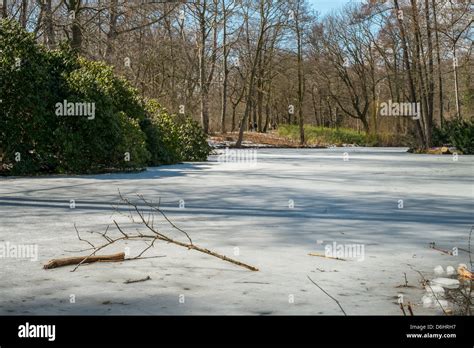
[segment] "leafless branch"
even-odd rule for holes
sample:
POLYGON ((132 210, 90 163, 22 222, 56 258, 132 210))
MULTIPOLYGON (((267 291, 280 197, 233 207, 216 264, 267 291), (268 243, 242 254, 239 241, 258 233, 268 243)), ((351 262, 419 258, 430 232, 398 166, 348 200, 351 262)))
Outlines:
POLYGON ((347 315, 343 308, 337 299, 336 299, 331 295, 315 282, 308 276, 307 277, 308 279, 322 291, 329 297, 334 301, 335 301, 343 313, 343 314, 347 316, 347 315))

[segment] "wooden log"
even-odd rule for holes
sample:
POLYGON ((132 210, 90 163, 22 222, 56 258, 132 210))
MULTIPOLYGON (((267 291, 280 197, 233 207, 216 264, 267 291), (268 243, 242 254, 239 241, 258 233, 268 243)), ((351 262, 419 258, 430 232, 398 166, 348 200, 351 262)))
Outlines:
POLYGON ((82 263, 107 262, 119 262, 125 260, 125 252, 109 255, 104 255, 82 256, 72 257, 57 259, 53 259, 43 266, 44 269, 51 269, 71 265, 76 265, 82 263))

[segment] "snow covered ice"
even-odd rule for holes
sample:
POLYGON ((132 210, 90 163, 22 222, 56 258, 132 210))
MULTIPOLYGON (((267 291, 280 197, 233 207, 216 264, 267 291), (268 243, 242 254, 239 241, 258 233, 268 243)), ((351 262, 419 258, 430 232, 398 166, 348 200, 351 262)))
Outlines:
MULTIPOLYGON (((396 295, 402 293, 405 300, 414 304, 415 314, 436 314, 435 309, 423 307, 422 297, 425 293, 419 282, 420 277, 410 266, 422 272, 427 279, 437 278, 433 270, 438 265, 454 265, 468 262, 467 254, 447 255, 429 248, 429 243, 448 249, 466 245, 472 220, 474 156, 460 156, 456 162, 451 156, 416 155, 399 148, 335 148, 331 149, 258 149, 256 163, 241 165, 224 163, 212 155, 208 163, 190 163, 152 168, 140 173, 79 176, 56 176, 0 179, 0 243, 38 245, 38 260, 7 257, 0 259, 0 314, 321 314, 325 315, 342 314, 337 305, 308 280, 308 275, 339 301, 349 315, 383 314, 401 315, 396 295), (147 255, 164 257, 117 263, 102 263, 83 266, 72 274, 71 267, 43 270, 42 265, 51 259, 81 254, 68 251, 86 248, 77 238, 73 223, 82 232, 103 230, 114 219, 112 206, 118 202, 118 188, 124 196, 132 197, 138 192, 154 202, 161 198, 161 206, 173 222, 189 233, 195 243, 260 268, 260 272, 252 272, 210 256, 159 242, 147 255), (349 258, 345 261, 309 256, 311 252, 324 254, 325 244, 364 245, 364 261, 349 258), (150 275, 150 281, 124 285, 127 279, 139 279, 150 275), (411 287, 396 287, 405 283, 404 272, 411 287), (71 199, 76 208, 70 209, 71 199)), ((144 247, 140 242, 129 242, 105 251, 109 253, 128 247, 132 256, 144 247)))

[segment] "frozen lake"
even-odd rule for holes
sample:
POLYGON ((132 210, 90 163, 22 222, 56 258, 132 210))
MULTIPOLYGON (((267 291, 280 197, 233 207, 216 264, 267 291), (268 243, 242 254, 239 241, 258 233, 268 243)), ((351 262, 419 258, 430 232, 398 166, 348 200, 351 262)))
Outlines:
MULTIPOLYGON (((410 154, 396 148, 336 148, 332 149, 258 149, 256 163, 223 163, 221 157, 211 156, 208 163, 191 163, 153 168, 141 173, 80 176, 58 176, 27 178, 0 178, 0 244, 13 246, 32 244, 38 247, 38 260, 2 256, 0 260, 0 314, 303 314, 322 315, 342 314, 337 305, 308 280, 308 275, 339 301, 348 315, 380 314, 401 315, 396 299, 401 292, 406 300, 414 303, 415 314, 437 314, 437 310, 424 308, 420 303, 424 292, 419 283, 419 276, 409 265, 431 278, 435 267, 468 263, 468 255, 460 251, 458 256, 447 255, 428 248, 431 241, 442 249, 467 248, 469 231, 473 222, 473 193, 474 156, 442 156, 410 154), (118 188, 125 197, 133 198, 138 191, 151 201, 161 199, 161 206, 173 222, 190 234, 195 243, 258 267, 260 272, 252 272, 204 254, 159 242, 147 255, 164 257, 119 263, 103 263, 84 266, 72 274, 72 266, 44 271, 41 266, 50 259, 81 254, 66 252, 87 247, 77 239, 73 224, 85 233, 89 230, 102 231, 114 218, 126 224, 124 218, 115 216, 111 206, 118 202, 118 188), (307 253, 325 253, 325 247, 356 245, 360 253, 343 261, 311 256, 307 253), (125 280, 142 278, 151 276, 149 281, 124 285, 125 280), (411 288, 396 288, 405 283, 404 272, 411 288), (70 208, 70 200, 75 200, 75 209, 70 208)), ((133 257, 146 245, 138 241, 104 251, 110 253, 128 248, 133 257)))

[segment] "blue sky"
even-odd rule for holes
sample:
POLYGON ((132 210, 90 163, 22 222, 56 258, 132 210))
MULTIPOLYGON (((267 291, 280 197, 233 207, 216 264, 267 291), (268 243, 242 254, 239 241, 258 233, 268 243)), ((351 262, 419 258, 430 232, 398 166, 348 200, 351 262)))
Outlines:
POLYGON ((309 1, 312 5, 315 11, 316 10, 317 11, 323 16, 333 10, 336 10, 342 7, 347 3, 354 1, 360 2, 362 0, 309 0, 309 1))

